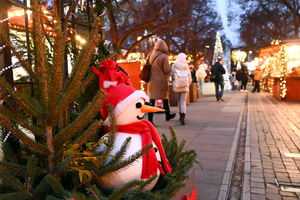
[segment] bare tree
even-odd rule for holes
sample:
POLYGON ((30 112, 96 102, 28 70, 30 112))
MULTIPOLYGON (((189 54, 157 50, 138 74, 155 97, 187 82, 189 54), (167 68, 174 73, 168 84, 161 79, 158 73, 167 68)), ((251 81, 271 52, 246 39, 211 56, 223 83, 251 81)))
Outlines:
POLYGON ((270 44, 272 39, 290 39, 299 38, 300 18, 300 4, 299 0, 244 0, 240 0, 240 4, 246 12, 242 17, 241 24, 241 37, 244 42, 249 46, 261 46, 265 45, 270 44))
POLYGON ((175 29, 164 34, 167 41, 169 42, 171 51, 174 53, 178 53, 183 52, 192 56, 193 61, 194 59, 194 64, 204 57, 209 60, 209 52, 207 50, 206 46, 214 47, 213 46, 215 39, 216 32, 223 28, 216 12, 212 7, 207 0, 194 0, 192 6, 190 19, 185 23, 175 29))
POLYGON ((189 12, 192 5, 192 0, 180 1, 182 0, 143 0, 139 1, 131 0, 120 0, 122 1, 105 0, 107 19, 109 23, 109 32, 108 36, 112 43, 120 47, 125 48, 130 52, 141 42, 154 35, 159 35, 174 29, 184 23, 189 19, 189 12), (141 37, 137 41, 137 36, 141 37))

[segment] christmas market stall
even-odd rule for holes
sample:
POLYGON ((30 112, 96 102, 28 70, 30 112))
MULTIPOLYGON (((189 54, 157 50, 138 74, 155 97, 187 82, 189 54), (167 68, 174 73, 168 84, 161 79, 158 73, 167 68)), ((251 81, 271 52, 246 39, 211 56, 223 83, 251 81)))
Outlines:
POLYGON ((300 41, 287 41, 280 44, 277 40, 273 45, 260 49, 259 60, 262 68, 264 68, 264 78, 262 83, 265 90, 272 93, 275 98, 279 100, 294 101, 300 101, 300 45, 300 41))
POLYGON ((120 59, 117 61, 119 66, 127 73, 128 73, 128 77, 129 76, 134 88, 144 90, 146 86, 144 82, 143 83, 139 77, 139 75, 141 71, 142 65, 145 64, 145 59, 143 59, 144 55, 141 53, 130 53, 127 58, 126 60, 122 59, 120 59))

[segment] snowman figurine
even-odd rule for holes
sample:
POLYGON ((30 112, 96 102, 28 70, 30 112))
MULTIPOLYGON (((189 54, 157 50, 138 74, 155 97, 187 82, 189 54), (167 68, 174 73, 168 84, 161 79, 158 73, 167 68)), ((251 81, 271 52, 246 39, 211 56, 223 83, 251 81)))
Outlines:
MULTIPOLYGON (((133 180, 146 180, 157 173, 158 177, 161 174, 170 173, 172 169, 167 159, 160 137, 152 123, 146 120, 142 120, 146 112, 152 112, 165 111, 162 109, 146 105, 148 98, 144 91, 138 90, 130 86, 122 83, 116 85, 112 85, 105 89, 107 96, 100 110, 102 116, 105 120, 104 125, 109 126, 109 120, 107 106, 109 104, 114 108, 114 112, 116 119, 116 133, 115 143, 111 154, 115 155, 120 149, 125 140, 129 137, 131 138, 125 157, 126 158, 133 155, 147 145, 152 144, 153 146, 150 150, 133 163, 117 171, 98 178, 97 182, 103 189, 112 190, 120 187, 133 180)), ((149 184, 145 189, 150 190, 154 187, 158 179, 157 178, 149 184)), ((101 144, 97 149, 97 152, 102 152, 105 148, 105 144, 101 144)))

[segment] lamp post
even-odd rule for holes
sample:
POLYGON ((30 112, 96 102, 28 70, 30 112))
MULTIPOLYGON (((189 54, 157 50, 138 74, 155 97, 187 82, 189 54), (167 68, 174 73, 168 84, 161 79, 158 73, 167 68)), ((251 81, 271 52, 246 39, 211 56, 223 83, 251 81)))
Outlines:
MULTIPOLYGON (((208 57, 208 51, 210 47, 209 45, 205 45, 204 54, 204 61, 207 61, 205 63, 210 59, 206 58, 208 57)), ((207 64, 208 64, 208 63, 207 62, 207 64)))

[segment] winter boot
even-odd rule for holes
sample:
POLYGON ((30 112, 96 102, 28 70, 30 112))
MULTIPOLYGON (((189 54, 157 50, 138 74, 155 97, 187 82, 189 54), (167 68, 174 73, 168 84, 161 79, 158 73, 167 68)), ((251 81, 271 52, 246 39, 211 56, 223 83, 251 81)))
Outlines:
POLYGON ((181 121, 182 117, 182 113, 180 112, 178 113, 180 114, 179 121, 181 121))
MULTIPOLYGON (((153 119, 154 113, 148 113, 148 121, 150 121, 154 126, 153 119)), ((151 106, 155 106, 155 99, 150 99, 149 104, 151 106)))
POLYGON ((163 108, 165 109, 166 117, 166 121, 170 121, 169 120, 174 118, 176 115, 176 113, 170 113, 170 110, 169 103, 168 99, 164 99, 163 102, 163 108))
POLYGON ((181 113, 180 119, 181 125, 185 125, 185 113, 181 113))
POLYGON ((153 119, 153 113, 148 113, 148 121, 150 121, 154 126, 153 119))

